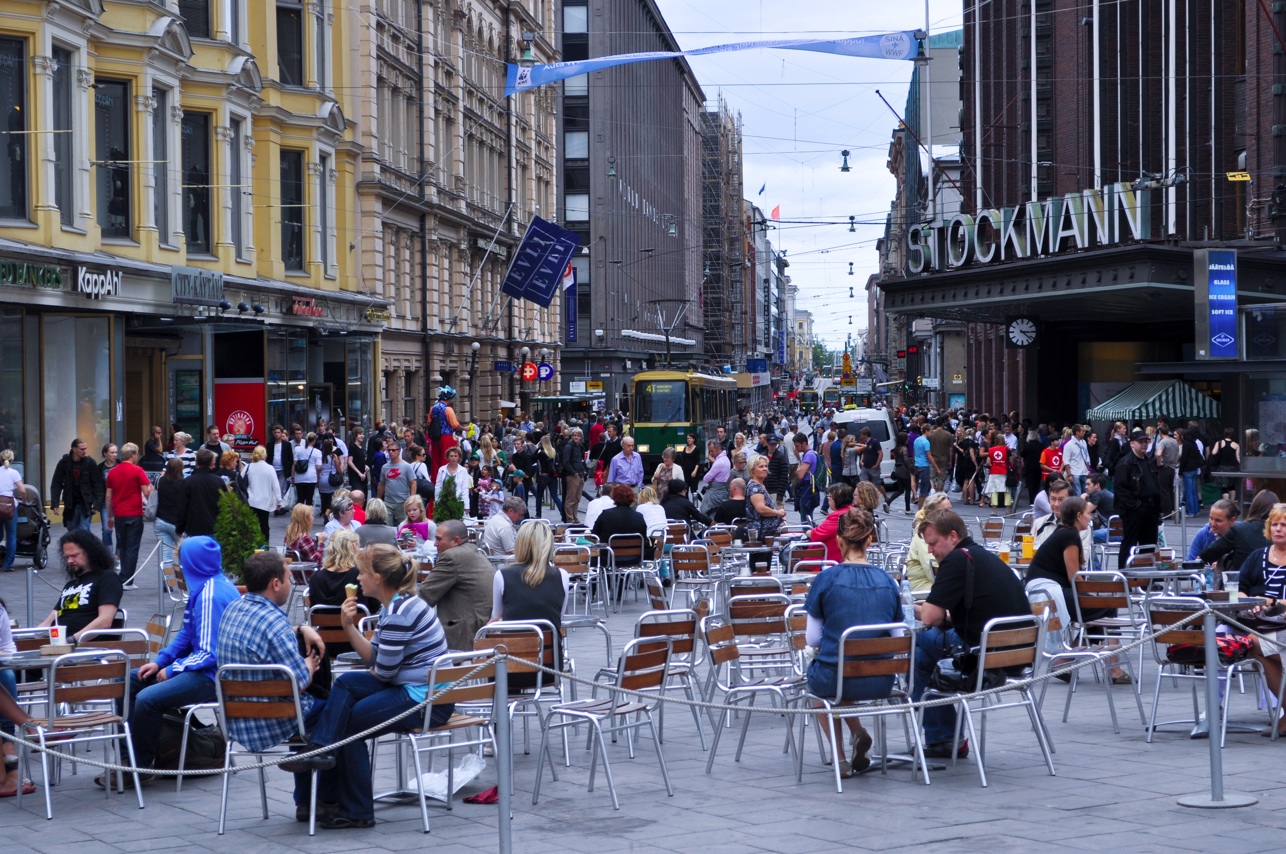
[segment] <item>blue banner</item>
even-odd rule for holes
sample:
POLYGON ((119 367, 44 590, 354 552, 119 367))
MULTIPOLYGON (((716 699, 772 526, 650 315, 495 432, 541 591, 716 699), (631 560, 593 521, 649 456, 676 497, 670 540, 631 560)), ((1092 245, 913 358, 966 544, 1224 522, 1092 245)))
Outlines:
POLYGON ((1237 310, 1237 259, 1235 250, 1209 250, 1207 254, 1210 359, 1238 359, 1239 353, 1237 310))
POLYGON ((512 64, 508 64, 505 97, 524 91, 597 70, 645 61, 756 49, 781 49, 819 52, 851 57, 896 60, 913 60, 917 54, 917 42, 912 31, 899 31, 886 34, 835 40, 774 40, 733 43, 675 52, 645 52, 601 57, 577 61, 537 65, 527 68, 512 64))
POLYGON ((576 343, 578 331, 577 325, 578 315, 577 290, 577 276, 575 266, 569 263, 563 282, 563 296, 566 338, 566 343, 576 343))
POLYGON ((546 308, 550 305, 572 256, 580 244, 579 236, 537 217, 533 217, 501 285, 501 292, 516 299, 525 299, 546 308))

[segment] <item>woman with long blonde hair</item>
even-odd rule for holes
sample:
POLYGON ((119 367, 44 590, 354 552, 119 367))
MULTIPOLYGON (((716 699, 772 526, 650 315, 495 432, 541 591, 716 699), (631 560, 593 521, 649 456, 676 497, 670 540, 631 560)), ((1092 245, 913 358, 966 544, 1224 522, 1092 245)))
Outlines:
MULTIPOLYGON (((561 630, 561 616, 570 580, 568 573, 561 568, 551 573, 554 544, 551 526, 538 522, 529 522, 520 527, 514 547, 514 563, 495 572, 493 579, 493 599, 491 622, 502 621, 544 620, 552 623, 556 631, 561 630)), ((510 688, 534 687, 536 673, 510 675, 510 688)))
POLYGON ((311 504, 296 504, 292 509, 284 540, 287 549, 297 551, 303 561, 321 563, 323 547, 326 537, 324 531, 315 538, 311 535, 314 519, 311 504))

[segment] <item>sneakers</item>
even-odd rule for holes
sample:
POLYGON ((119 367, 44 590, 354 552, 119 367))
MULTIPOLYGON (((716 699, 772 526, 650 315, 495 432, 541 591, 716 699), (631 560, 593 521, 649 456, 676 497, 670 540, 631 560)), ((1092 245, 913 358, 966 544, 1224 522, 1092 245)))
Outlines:
MULTIPOLYGON (((944 741, 927 745, 924 750, 925 758, 952 759, 952 742, 948 741, 944 741)), ((955 758, 967 758, 969 751, 969 745, 967 740, 961 742, 955 754, 955 758)))
MULTIPOLYGON (((109 789, 115 786, 114 774, 112 781, 107 779, 109 775, 104 773, 94 777, 94 783, 101 788, 109 789)), ((156 775, 149 773, 139 773, 138 777, 140 785, 146 785, 152 782, 156 779, 156 775)), ((133 785, 133 775, 129 774, 124 774, 125 784, 127 788, 133 785)))
POLYGON ((140 589, 139 585, 135 582, 131 580, 122 584, 122 590, 138 590, 140 589))
MULTIPOLYGON (((338 803, 330 803, 318 801, 316 806, 317 810, 317 819, 319 822, 337 813, 339 807, 338 803)), ((309 809, 309 805, 305 803, 296 806, 295 818, 297 822, 306 823, 310 820, 309 809)))

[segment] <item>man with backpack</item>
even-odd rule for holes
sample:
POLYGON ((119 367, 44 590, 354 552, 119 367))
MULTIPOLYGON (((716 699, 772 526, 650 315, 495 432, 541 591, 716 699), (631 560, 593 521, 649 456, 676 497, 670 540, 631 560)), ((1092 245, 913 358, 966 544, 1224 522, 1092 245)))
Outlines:
POLYGON ((462 428, 450 403, 456 396, 456 392, 451 386, 447 385, 439 389, 436 402, 430 410, 426 433, 430 454, 430 472, 435 473, 447 464, 446 453, 449 448, 458 446, 454 433, 462 428))

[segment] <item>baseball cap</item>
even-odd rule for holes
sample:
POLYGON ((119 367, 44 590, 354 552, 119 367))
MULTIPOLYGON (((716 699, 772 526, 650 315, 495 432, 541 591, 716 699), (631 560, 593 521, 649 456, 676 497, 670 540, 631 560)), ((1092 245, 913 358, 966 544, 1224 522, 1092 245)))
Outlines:
POLYGON ((1129 439, 1132 443, 1134 441, 1147 440, 1148 438, 1146 431, 1141 428, 1134 428, 1129 435, 1129 439))

